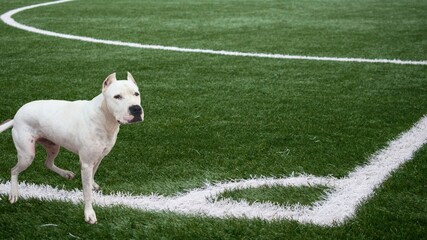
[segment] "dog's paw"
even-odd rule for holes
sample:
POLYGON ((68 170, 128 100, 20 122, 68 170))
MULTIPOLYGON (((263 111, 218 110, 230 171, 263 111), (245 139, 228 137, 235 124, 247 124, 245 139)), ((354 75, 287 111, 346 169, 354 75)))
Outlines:
POLYGON ((100 190, 100 186, 94 181, 92 185, 92 189, 95 191, 99 191, 100 190))
POLYGON ((86 209, 84 213, 85 217, 85 221, 90 224, 96 224, 97 222, 97 218, 95 213, 93 209, 86 209))
POLYGON ((74 173, 70 171, 67 171, 63 170, 65 171, 61 174, 63 178, 64 177, 66 179, 70 180, 74 179, 75 175, 74 173))
POLYGON ((19 195, 18 191, 12 191, 10 195, 9 196, 9 202, 12 204, 18 201, 19 197, 19 195))

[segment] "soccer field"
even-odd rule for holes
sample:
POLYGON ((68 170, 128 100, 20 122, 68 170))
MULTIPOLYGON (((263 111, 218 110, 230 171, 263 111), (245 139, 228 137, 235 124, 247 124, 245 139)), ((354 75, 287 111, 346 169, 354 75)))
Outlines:
POLYGON ((10 130, 0 134, 0 239, 336 239, 422 239, 427 237, 427 148, 423 145, 427 140, 427 1, 370 0, 280 1, 231 0, 123 1, 81 0, 57 2, 39 6, 40 0, 0 1, 0 57, 0 95, 0 122, 13 117, 18 108, 29 101, 44 99, 91 99, 100 93, 103 79, 114 71, 123 80, 129 70, 140 85, 145 121, 139 124, 122 126, 114 150, 104 159, 95 177, 103 190, 95 196, 98 225, 84 223, 79 162, 77 156, 63 149, 55 163, 76 173, 75 180, 65 180, 44 167, 45 151, 39 147, 33 164, 20 177, 22 198, 12 206, 8 201, 10 170, 17 162, 10 130))

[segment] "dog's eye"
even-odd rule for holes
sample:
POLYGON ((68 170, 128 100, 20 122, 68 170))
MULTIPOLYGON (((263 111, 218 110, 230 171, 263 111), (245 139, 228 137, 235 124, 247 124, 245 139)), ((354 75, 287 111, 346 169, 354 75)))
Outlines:
POLYGON ((115 94, 114 98, 119 100, 123 98, 120 94, 116 95, 115 94))
POLYGON ((139 96, 140 95, 137 91, 136 93, 135 91, 134 96, 139 96))

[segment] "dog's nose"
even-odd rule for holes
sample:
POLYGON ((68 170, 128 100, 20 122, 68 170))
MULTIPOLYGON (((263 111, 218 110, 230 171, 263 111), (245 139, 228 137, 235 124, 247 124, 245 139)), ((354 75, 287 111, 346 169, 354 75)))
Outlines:
POLYGON ((134 105, 130 107, 129 106, 129 111, 131 115, 141 115, 142 113, 142 108, 138 105, 134 105))

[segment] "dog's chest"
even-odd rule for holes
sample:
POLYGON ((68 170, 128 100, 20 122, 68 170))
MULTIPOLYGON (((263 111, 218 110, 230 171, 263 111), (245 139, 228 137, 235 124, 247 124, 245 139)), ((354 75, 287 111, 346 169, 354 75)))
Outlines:
POLYGON ((111 151, 114 146, 117 139, 118 130, 117 128, 117 131, 109 132, 104 132, 102 133, 98 132, 97 137, 97 144, 99 149, 102 149, 102 155, 105 156, 111 151))

